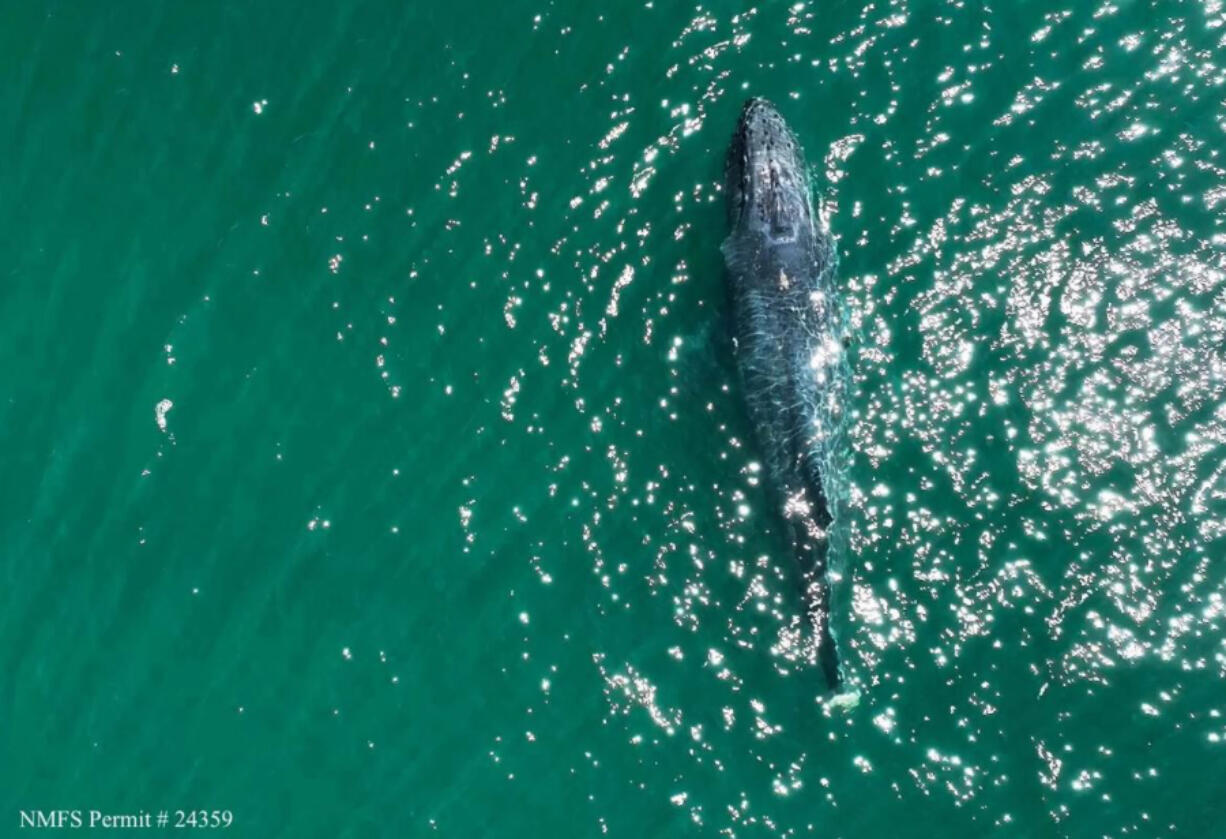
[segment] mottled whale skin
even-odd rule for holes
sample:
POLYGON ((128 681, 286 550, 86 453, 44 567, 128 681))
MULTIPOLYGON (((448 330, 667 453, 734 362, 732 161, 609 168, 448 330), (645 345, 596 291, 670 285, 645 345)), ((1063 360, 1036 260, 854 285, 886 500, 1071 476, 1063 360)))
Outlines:
POLYGON ((816 655, 830 689, 841 690, 844 676, 830 624, 829 532, 833 517, 848 371, 843 341, 844 329, 834 284, 837 262, 834 241, 825 223, 815 215, 802 153, 794 135, 774 106, 762 99, 752 99, 744 104, 726 159, 725 184, 730 232, 722 247, 732 303, 734 346, 748 409, 797 561, 806 610, 817 637, 816 655))

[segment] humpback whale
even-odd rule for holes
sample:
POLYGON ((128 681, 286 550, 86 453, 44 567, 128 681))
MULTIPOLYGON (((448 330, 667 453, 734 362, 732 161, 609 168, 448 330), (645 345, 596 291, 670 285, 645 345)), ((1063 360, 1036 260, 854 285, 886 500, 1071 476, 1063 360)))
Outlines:
POLYGON ((722 246, 731 300, 734 350, 749 414, 797 564, 805 610, 816 636, 816 659, 831 690, 842 696, 844 675, 831 626, 831 601, 829 573, 830 531, 834 519, 845 397, 850 376, 843 339, 844 329, 834 283, 837 259, 833 238, 825 222, 814 214, 801 147, 777 109, 764 99, 751 99, 744 104, 726 159, 725 180, 729 234, 722 246))

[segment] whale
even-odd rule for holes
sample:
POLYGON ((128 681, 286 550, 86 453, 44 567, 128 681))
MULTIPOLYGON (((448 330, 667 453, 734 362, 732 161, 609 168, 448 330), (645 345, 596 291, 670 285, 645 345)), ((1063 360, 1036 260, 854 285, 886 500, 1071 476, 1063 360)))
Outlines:
POLYGON ((722 246, 731 311, 732 343, 747 411, 795 562, 801 601, 816 643, 807 645, 811 662, 815 660, 835 697, 849 693, 831 622, 831 534, 837 511, 839 469, 844 456, 844 420, 850 376, 844 337, 846 332, 836 287, 837 251, 829 225, 815 213, 803 153, 796 137, 774 105, 758 97, 744 103, 727 153, 724 182, 729 232, 722 246))

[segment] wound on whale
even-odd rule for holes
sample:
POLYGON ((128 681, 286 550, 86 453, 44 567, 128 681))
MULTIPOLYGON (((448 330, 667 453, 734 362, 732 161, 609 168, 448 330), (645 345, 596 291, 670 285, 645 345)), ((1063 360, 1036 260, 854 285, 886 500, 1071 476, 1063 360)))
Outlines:
POLYGON ((748 410, 797 563, 806 611, 816 637, 816 657, 831 690, 843 690, 843 671, 831 626, 830 531, 835 511, 837 466, 841 458, 843 414, 849 374, 843 343, 843 325, 834 285, 837 259, 833 239, 825 224, 815 217, 801 149, 791 131, 774 106, 762 99, 751 99, 744 105, 726 159, 725 184, 730 232, 722 247, 731 297, 735 351, 748 410))

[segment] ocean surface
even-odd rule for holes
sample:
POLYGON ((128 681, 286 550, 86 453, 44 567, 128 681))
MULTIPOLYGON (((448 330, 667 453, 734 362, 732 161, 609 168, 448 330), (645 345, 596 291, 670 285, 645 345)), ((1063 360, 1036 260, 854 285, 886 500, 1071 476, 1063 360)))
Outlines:
POLYGON ((11 3, 0 31, 0 231, 0 836, 59 832, 21 826, 31 810, 168 815, 167 826, 94 833, 277 837, 1210 837, 1226 831, 1226 18, 1222 1, 969 2, 623 3, 92 3, 11 3), (806 148, 815 191, 837 237, 854 375, 834 625, 862 700, 850 712, 824 709, 820 672, 794 653, 799 606, 783 535, 735 377, 722 263, 724 150, 746 97, 774 100, 806 148), (229 828, 175 828, 175 811, 230 811, 229 828))

